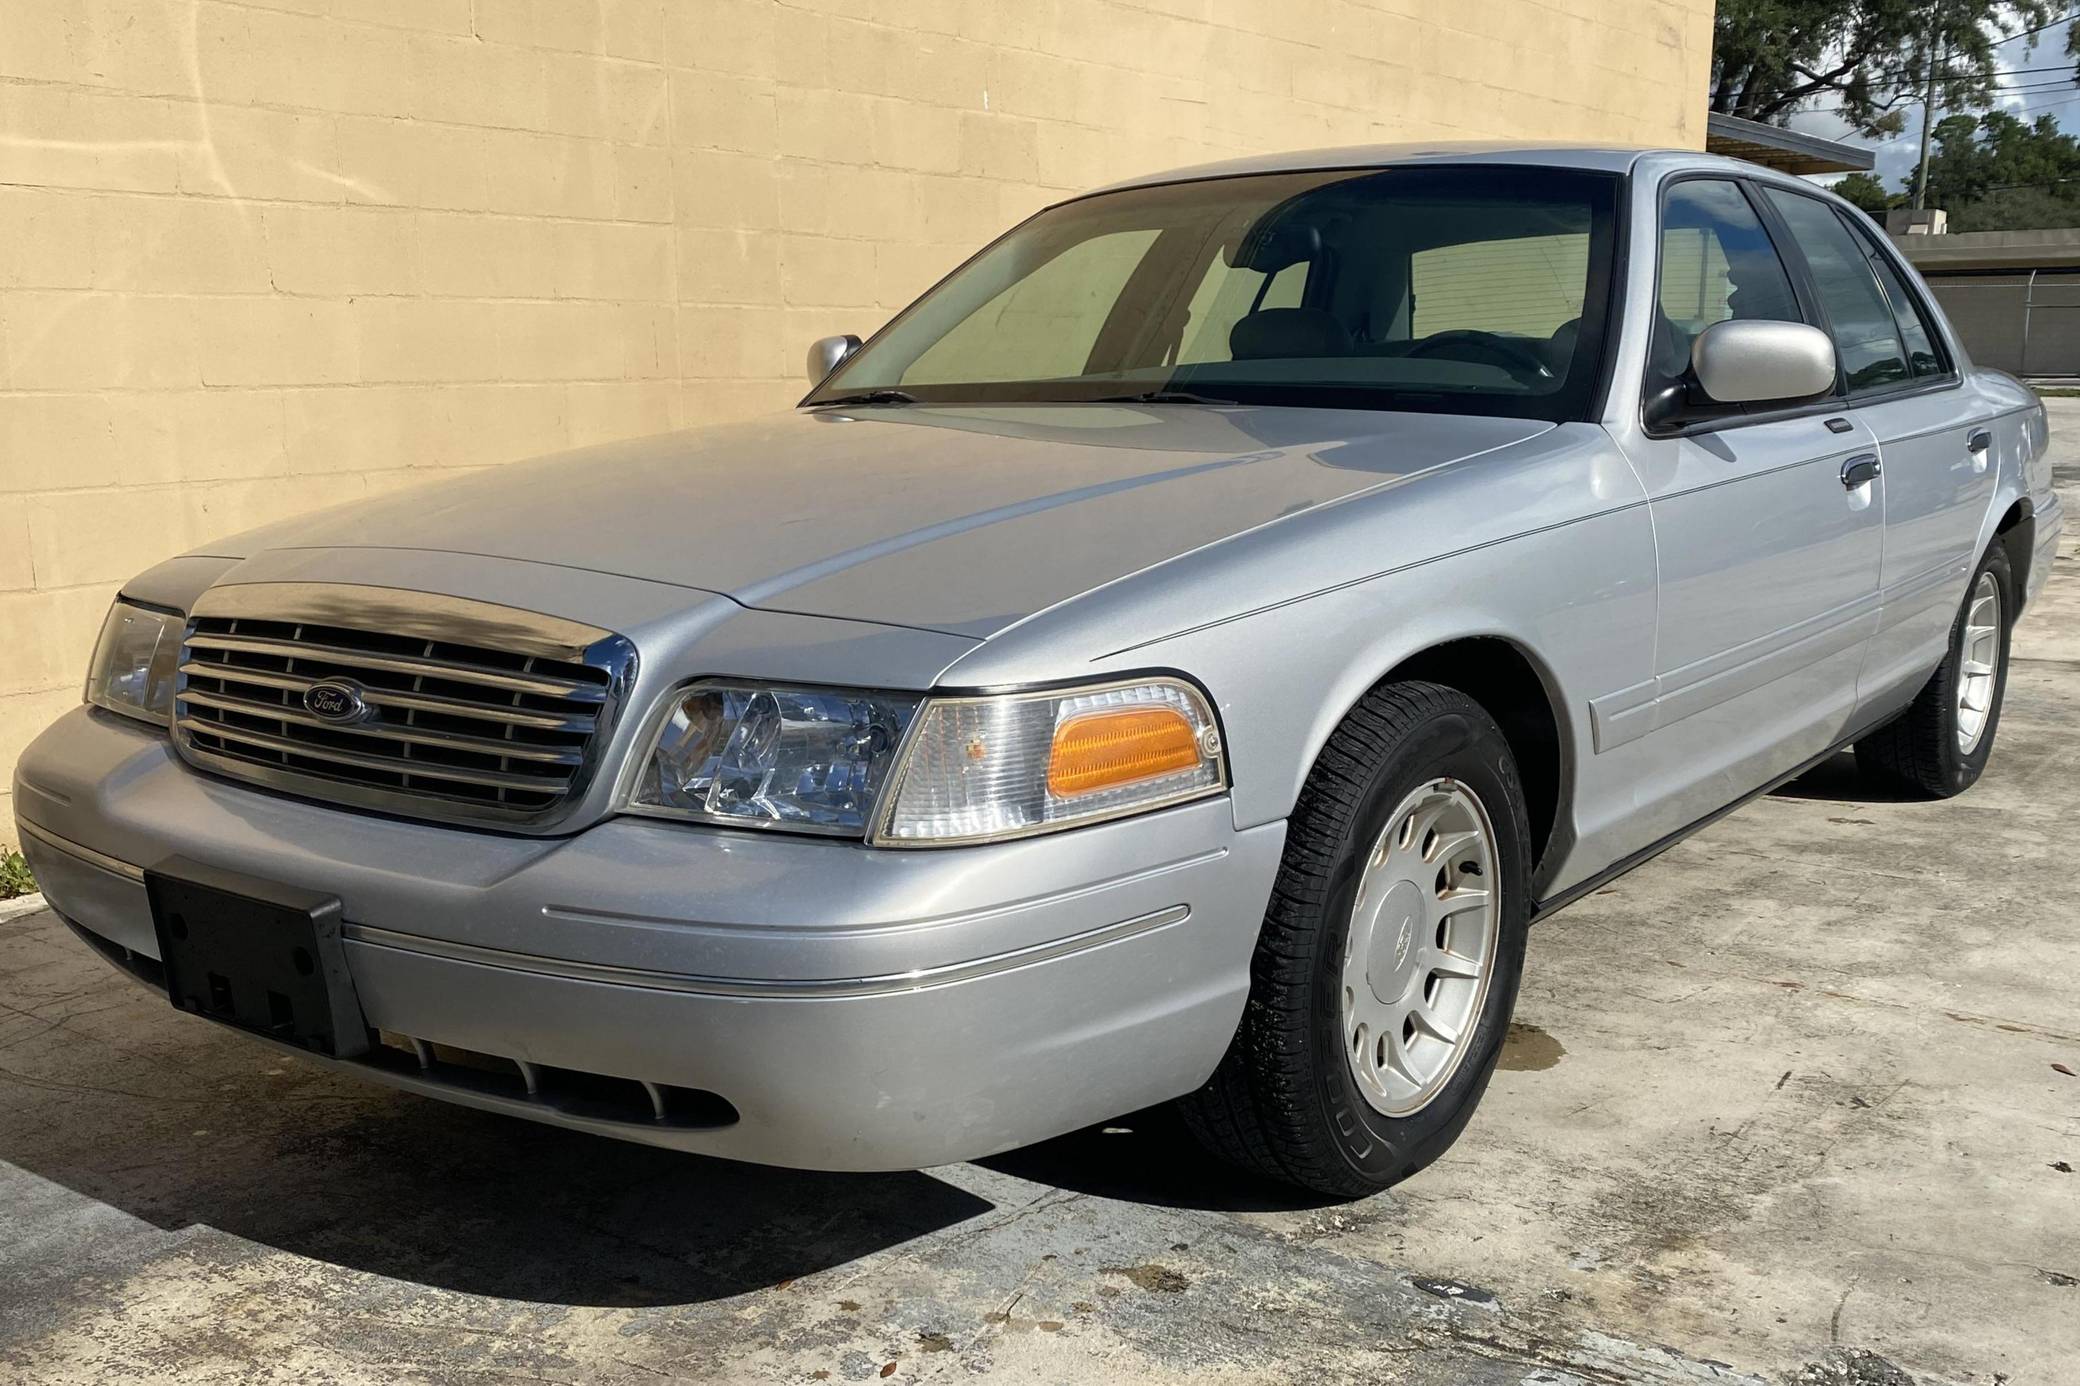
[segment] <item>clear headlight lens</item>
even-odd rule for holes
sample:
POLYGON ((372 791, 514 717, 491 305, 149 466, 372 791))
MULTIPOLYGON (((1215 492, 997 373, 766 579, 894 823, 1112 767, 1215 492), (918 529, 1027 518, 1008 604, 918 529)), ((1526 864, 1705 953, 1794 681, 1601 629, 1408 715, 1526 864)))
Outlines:
POLYGON ((163 726, 170 724, 175 675, 185 624, 181 616, 134 605, 119 599, 113 604, 99 636, 85 690, 85 701, 110 711, 163 726))
POLYGON ((1225 772, 1216 724, 1203 696, 1192 686, 1168 679, 1091 688, 930 701, 910 742, 878 840, 891 844, 931 845, 1020 836, 1136 812, 1216 792, 1224 786, 1225 772))
POLYGON ((633 811, 748 827, 767 826, 814 832, 863 834, 905 731, 919 703, 918 697, 824 689, 769 687, 713 682, 682 689, 659 732, 655 748, 629 800, 633 811))
POLYGON ((1216 723, 1202 694, 1182 681, 1159 679, 1086 688, 986 696, 939 698, 712 681, 691 685, 675 697, 626 804, 631 812, 734 825, 861 836, 885 845, 932 846, 1023 836, 1137 812, 1217 792, 1225 787, 1225 767, 1216 723))

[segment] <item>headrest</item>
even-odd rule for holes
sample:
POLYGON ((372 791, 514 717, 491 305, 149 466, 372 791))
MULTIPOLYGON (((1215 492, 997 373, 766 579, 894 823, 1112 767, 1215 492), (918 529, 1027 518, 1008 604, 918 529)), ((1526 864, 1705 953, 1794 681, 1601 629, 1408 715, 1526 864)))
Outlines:
POLYGON ((1295 307, 1264 309, 1243 316, 1230 331, 1230 355, 1237 360, 1346 356, 1352 347, 1349 334, 1333 313, 1317 308, 1295 307))
POLYGON ((1257 228, 1245 239, 1237 255, 1235 267, 1272 275, 1291 265, 1317 259, 1321 250, 1321 234, 1315 225, 1299 222, 1285 222, 1274 226, 1257 228))

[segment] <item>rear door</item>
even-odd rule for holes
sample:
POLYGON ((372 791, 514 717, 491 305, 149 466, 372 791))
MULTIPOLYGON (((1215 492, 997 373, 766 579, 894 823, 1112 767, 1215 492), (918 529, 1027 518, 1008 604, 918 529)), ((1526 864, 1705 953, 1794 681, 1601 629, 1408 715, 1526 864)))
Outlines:
POLYGON ((1814 281, 1841 351, 1851 414, 1873 431, 1883 468, 1885 539, 1880 579, 1883 611, 1862 675, 1862 696, 1869 705, 1895 699, 1903 683, 1918 687, 1939 661, 1974 561, 1981 527, 1996 482, 1995 441, 1986 410, 1961 385, 1960 375, 1912 284, 1861 220, 1820 199, 1774 186, 1767 193, 1814 281))
POLYGON ((1599 750, 1640 739, 1636 808, 1660 832, 1675 831, 1810 758, 1844 735, 1854 712, 1857 674, 1877 618, 1883 508, 1879 478, 1845 486, 1844 471, 1875 453, 1875 438, 1852 411, 1826 399, 1790 409, 1719 408, 1678 427, 1651 424, 1668 392, 1688 390, 1690 345, 1707 326, 1735 317, 1817 322, 1746 183, 1735 178, 1685 176, 1664 185, 1645 397, 1648 422, 1620 438, 1649 494, 1660 567, 1654 686, 1623 695, 1595 711, 1599 750))

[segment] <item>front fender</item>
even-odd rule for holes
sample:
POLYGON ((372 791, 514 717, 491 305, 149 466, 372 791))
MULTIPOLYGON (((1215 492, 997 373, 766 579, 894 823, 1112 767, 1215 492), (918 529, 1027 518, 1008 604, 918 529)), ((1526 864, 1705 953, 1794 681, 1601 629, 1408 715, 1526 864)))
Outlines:
MULTIPOLYGON (((984 686, 1063 679, 1078 665, 1094 676, 1154 667, 1178 668, 1202 682, 1218 704, 1229 751, 1237 827, 1254 826, 1288 816, 1323 745, 1359 698, 1397 666, 1436 646, 1471 637, 1503 639, 1525 655, 1547 684, 1565 745, 1588 747, 1590 700, 1652 678, 1656 561, 1651 520, 1637 478, 1600 427, 1566 426, 1534 440, 1272 526, 1119 582, 991 640, 948 670, 947 683, 984 686)), ((1553 837, 1585 851, 1620 808, 1623 786, 1604 784, 1585 755, 1559 797, 1572 809, 1553 837)))

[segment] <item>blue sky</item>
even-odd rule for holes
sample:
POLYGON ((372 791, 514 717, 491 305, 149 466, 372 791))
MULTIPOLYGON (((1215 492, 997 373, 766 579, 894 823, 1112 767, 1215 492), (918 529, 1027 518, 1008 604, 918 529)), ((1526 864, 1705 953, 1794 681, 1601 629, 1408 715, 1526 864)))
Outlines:
MULTIPOLYGON (((2080 85, 2048 86, 2044 84, 2071 77, 2073 60, 2065 54, 2066 33, 2073 20, 2063 20, 2035 35, 2035 47, 2019 37, 1996 48, 1997 86, 2004 89, 2033 87, 2037 90, 2013 90, 1999 98, 2000 105, 2028 122, 2042 114, 2054 115, 2066 130, 2080 129, 2080 85)), ((1793 117, 1792 128, 1873 148, 1878 158, 1874 172, 1889 189, 1898 189, 1918 158, 1922 108, 1918 102, 1905 109, 1906 127, 1901 135, 1877 141, 1856 137, 1841 119, 1828 110, 1810 110, 1793 117)), ((1938 108, 1937 121, 1946 113, 1938 108)))

